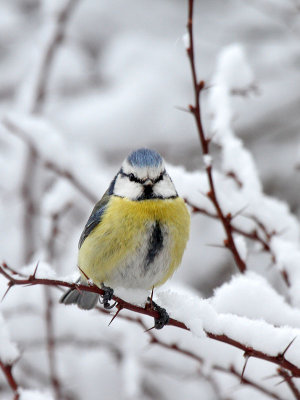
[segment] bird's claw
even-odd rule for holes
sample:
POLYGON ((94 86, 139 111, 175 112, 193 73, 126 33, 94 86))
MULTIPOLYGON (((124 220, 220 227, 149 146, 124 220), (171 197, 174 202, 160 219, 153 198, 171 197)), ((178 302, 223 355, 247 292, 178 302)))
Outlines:
POLYGON ((114 292, 114 290, 113 289, 102 284, 101 287, 101 288, 104 292, 105 293, 101 296, 102 298, 102 300, 99 299, 99 302, 103 305, 105 309, 112 309, 116 304, 116 302, 112 304, 109 303, 110 300, 111 302, 114 292))
POLYGON ((161 329, 166 325, 168 324, 169 320, 169 315, 166 310, 166 309, 161 307, 151 299, 147 299, 151 301, 151 305, 153 309, 159 313, 159 318, 154 318, 154 328, 157 329, 161 329))

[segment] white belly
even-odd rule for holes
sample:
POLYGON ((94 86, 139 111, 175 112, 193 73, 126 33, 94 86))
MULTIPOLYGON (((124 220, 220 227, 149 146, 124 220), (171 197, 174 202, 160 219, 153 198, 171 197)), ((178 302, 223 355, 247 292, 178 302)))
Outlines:
POLYGON ((169 269, 170 263, 171 239, 166 226, 162 224, 160 227, 163 239, 162 243, 162 247, 151 263, 146 262, 149 249, 152 231, 155 223, 153 223, 139 241, 140 245, 136 251, 120 262, 118 266, 115 267, 108 278, 104 283, 107 286, 114 288, 119 287, 139 289, 151 289, 156 286, 159 282, 163 280, 169 269))

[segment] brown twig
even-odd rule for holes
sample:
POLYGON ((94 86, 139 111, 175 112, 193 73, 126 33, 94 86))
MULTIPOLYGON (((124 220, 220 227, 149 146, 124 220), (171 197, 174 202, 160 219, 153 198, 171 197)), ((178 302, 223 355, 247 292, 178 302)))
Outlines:
MULTIPOLYGON (((295 377, 300 377, 300 367, 288 361, 285 356, 285 353, 281 353, 276 356, 272 356, 250 347, 224 334, 216 334, 206 330, 205 332, 208 338, 228 344, 243 351, 245 355, 267 361, 275 364, 285 369, 290 371, 291 375, 295 377)), ((9 290, 16 285, 27 286, 40 285, 44 285, 58 287, 63 287, 75 289, 81 291, 89 291, 103 295, 104 291, 95 285, 86 286, 81 284, 71 283, 59 280, 35 278, 35 273, 26 279, 18 279, 12 276, 6 271, 4 266, 0 267, 0 272, 8 281, 9 290)), ((154 318, 159 318, 159 313, 153 309, 141 307, 127 302, 117 296, 113 296, 113 300, 123 309, 126 309, 136 313, 150 316, 154 318)), ((168 325, 186 330, 190 330, 183 322, 170 318, 168 325)))
POLYGON ((282 376, 284 380, 287 384, 291 390, 297 400, 300 400, 300 392, 296 386, 292 379, 293 377, 285 370, 280 368, 278 371, 279 375, 282 376))
POLYGON ((12 372, 13 366, 14 365, 4 364, 0 359, 0 367, 2 370, 9 385, 14 393, 14 400, 18 400, 20 396, 19 395, 18 391, 19 387, 18 384, 15 379, 12 372))
POLYGON ((31 113, 40 113, 43 109, 45 104, 47 92, 47 87, 49 84, 50 76, 50 72, 54 62, 55 57, 60 46, 64 40, 67 24, 79 0, 68 0, 62 8, 58 13, 56 18, 55 25, 54 33, 49 42, 45 50, 43 56, 37 76, 37 80, 35 84, 35 91, 33 99, 31 113))
POLYGON ((55 256, 56 256, 55 251, 55 241, 59 232, 59 221, 62 216, 69 211, 69 210, 72 206, 71 202, 67 202, 60 210, 51 214, 51 227, 49 237, 46 245, 47 249, 48 258, 50 262, 54 262, 55 256))
MULTIPOLYGON (((36 236, 35 227, 36 222, 34 218, 38 211, 38 203, 35 198, 33 193, 34 189, 36 168, 37 150, 33 144, 28 142, 28 148, 24 163, 24 175, 22 180, 21 195, 24 202, 23 221, 24 259, 25 263, 29 262, 36 249, 36 236)), ((78 0, 68 0, 57 15, 56 26, 53 35, 45 49, 42 61, 38 72, 36 81, 33 83, 34 87, 33 99, 31 108, 31 112, 37 113, 41 112, 45 103, 46 93, 46 88, 48 83, 50 71, 52 67, 59 46, 63 39, 68 20, 78 0)))
MULTIPOLYGON (((257 229, 255 229, 251 231, 247 231, 240 228, 232 224, 231 223, 231 228, 233 232, 237 233, 246 238, 259 243, 261 244, 263 250, 269 253, 272 258, 272 261, 275 262, 276 260, 275 255, 272 250, 269 243, 270 239, 268 238, 265 239, 260 236, 257 229)), ((187 199, 185 199, 186 204, 188 204, 191 208, 192 213, 200 213, 214 219, 219 219, 218 215, 210 212, 203 208, 196 206, 193 204, 187 199)))
MULTIPOLYGON (((203 155, 209 155, 209 149, 210 139, 205 136, 201 118, 200 99, 200 95, 205 85, 203 81, 198 81, 196 71, 194 49, 193 24, 193 18, 194 0, 188 0, 188 21, 187 26, 189 41, 189 45, 187 49, 187 53, 190 63, 194 93, 194 105, 189 106, 190 111, 193 115, 195 120, 202 149, 203 155)), ((212 171, 212 165, 210 164, 205 167, 210 189, 207 196, 213 204, 216 210, 218 217, 221 221, 226 234, 226 239, 224 240, 224 244, 231 252, 238 268, 243 274, 246 270, 246 264, 240 255, 233 238, 233 231, 231 223, 232 218, 230 214, 224 215, 217 196, 212 171)))
POLYGON ((34 143, 30 138, 30 137, 23 129, 7 118, 3 118, 2 122, 9 132, 22 140, 28 147, 33 149, 35 153, 36 160, 42 163, 43 166, 53 172, 57 175, 68 180, 83 196, 93 203, 96 203, 98 199, 71 171, 64 169, 57 165, 51 160, 48 159, 41 155, 37 147, 34 143))
POLYGON ((36 214, 38 206, 34 198, 32 193, 34 184, 35 166, 37 158, 37 153, 35 148, 31 144, 28 147, 25 163, 21 188, 21 196, 24 202, 23 223, 24 257, 25 264, 29 262, 36 249, 35 248, 35 224, 34 215, 36 214))
MULTIPOLYGON (((122 314, 118 314, 118 318, 124 319, 130 322, 136 323, 141 326, 144 331, 149 335, 151 344, 155 344, 161 347, 169 350, 174 351, 188 357, 198 362, 202 365, 204 364, 205 360, 200 356, 191 351, 184 349, 176 344, 171 344, 166 342, 162 340, 153 333, 153 330, 149 331, 144 323, 141 318, 122 314)), ((241 374, 236 370, 234 366, 227 368, 214 364, 210 366, 212 370, 228 374, 233 375, 238 378, 241 384, 248 385, 261 392, 277 400, 283 400, 280 396, 264 387, 249 379, 244 377, 243 370, 241 374)), ((97 310, 102 313, 109 315, 109 312, 103 308, 97 307, 97 310)))
POLYGON ((46 337, 47 349, 49 364, 50 379, 53 390, 56 400, 60 400, 62 397, 62 389, 60 380, 57 374, 56 361, 56 351, 55 353, 56 348, 55 339, 53 317, 53 304, 52 295, 49 287, 45 285, 46 312, 45 310, 46 332, 46 337))

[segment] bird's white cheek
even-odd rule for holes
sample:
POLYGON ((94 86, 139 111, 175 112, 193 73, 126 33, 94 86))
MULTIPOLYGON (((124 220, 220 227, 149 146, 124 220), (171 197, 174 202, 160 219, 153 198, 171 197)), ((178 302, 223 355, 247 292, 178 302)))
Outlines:
POLYGON ((163 179, 163 180, 156 183, 153 188, 153 191, 155 195, 163 197, 170 197, 177 196, 177 193, 175 188, 171 180, 167 177, 163 179))
POLYGON ((136 199, 142 195, 143 191, 142 185, 139 184, 135 182, 131 182, 127 177, 123 178, 122 177, 118 177, 115 183, 113 194, 115 195, 128 198, 132 200, 136 199))

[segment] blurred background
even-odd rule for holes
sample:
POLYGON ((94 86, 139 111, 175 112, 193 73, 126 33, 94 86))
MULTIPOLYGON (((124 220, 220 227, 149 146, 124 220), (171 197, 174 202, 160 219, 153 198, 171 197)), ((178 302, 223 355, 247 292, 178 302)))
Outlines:
MULTIPOLYGON (((199 141, 192 116, 182 110, 193 101, 190 70, 183 41, 187 17, 187 2, 182 0, 70 0, 0 0, 0 133, 1 259, 17 268, 39 260, 48 262, 61 276, 75 271, 78 239, 95 200, 101 197, 125 157, 132 149, 148 147, 157 149, 173 167, 175 184, 184 191, 188 190, 180 181, 179 165, 189 172, 204 170, 199 141)), ((233 128, 254 157, 265 192, 287 202, 292 211, 299 217, 300 154, 299 139, 300 117, 300 3, 296 0, 212 0, 195 2, 195 45, 198 74, 209 86, 216 67, 216 59, 225 46, 238 42, 243 47, 255 80, 255 88, 233 98, 234 112, 233 128)), ((219 225, 203 216, 193 216, 191 239, 181 268, 175 276, 173 281, 190 285, 205 296, 211 295, 215 287, 228 279, 235 268, 228 253, 206 246, 224 238, 219 225)), ((47 378, 33 379, 29 369, 37 368, 37 361, 43 358, 41 345, 37 352, 29 353, 34 346, 32 332, 28 329, 28 341, 24 335, 24 325, 10 317, 13 335, 28 356, 19 373, 21 379, 48 387, 47 378)), ((162 380, 164 386, 170 378, 175 386, 171 394, 161 388, 153 389, 154 374, 143 381, 140 389, 129 387, 123 397, 112 385, 105 386, 106 398, 147 398, 168 399, 180 389, 168 374, 162 380)), ((85 385, 91 385, 90 400, 100 397, 95 387, 99 374, 99 358, 87 357, 85 367, 93 377, 85 381, 71 399, 83 399, 85 385)), ((81 318, 88 320, 78 310, 66 311, 54 307, 58 317, 54 328, 62 331, 75 322, 80 324, 80 332, 88 329, 81 318)), ((101 381, 112 381, 119 367, 107 367, 112 358, 118 363, 116 353, 107 354, 102 348, 101 381)), ((43 304, 34 304, 43 289, 34 289, 26 301, 29 310, 35 307, 43 314, 43 304)), ((203 118, 207 132, 211 135, 211 115, 205 103, 209 90, 203 93, 203 118)), ((60 368, 70 388, 81 368, 71 374, 64 362, 60 360, 60 368)), ((20 288, 7 304, 6 316, 23 300, 20 288)), ((129 353, 132 349, 127 335, 122 337, 117 324, 111 342, 120 337, 129 353)), ((192 376, 188 399, 198 398, 197 379, 192 376)), ((205 391, 207 398, 226 398, 212 388, 205 391)), ((73 365, 77 362, 71 350, 67 348, 65 355, 73 365)), ((145 371, 152 364, 160 371, 153 358, 145 361, 145 371)), ((252 398, 247 391, 229 398, 252 398)), ((135 332, 135 328, 122 321, 127 332, 135 332)), ((199 383, 203 390, 209 384, 205 379, 199 383)), ((100 332, 102 327, 94 316, 94 324, 100 332)), ((89 337, 91 348, 94 339, 89 337)))

